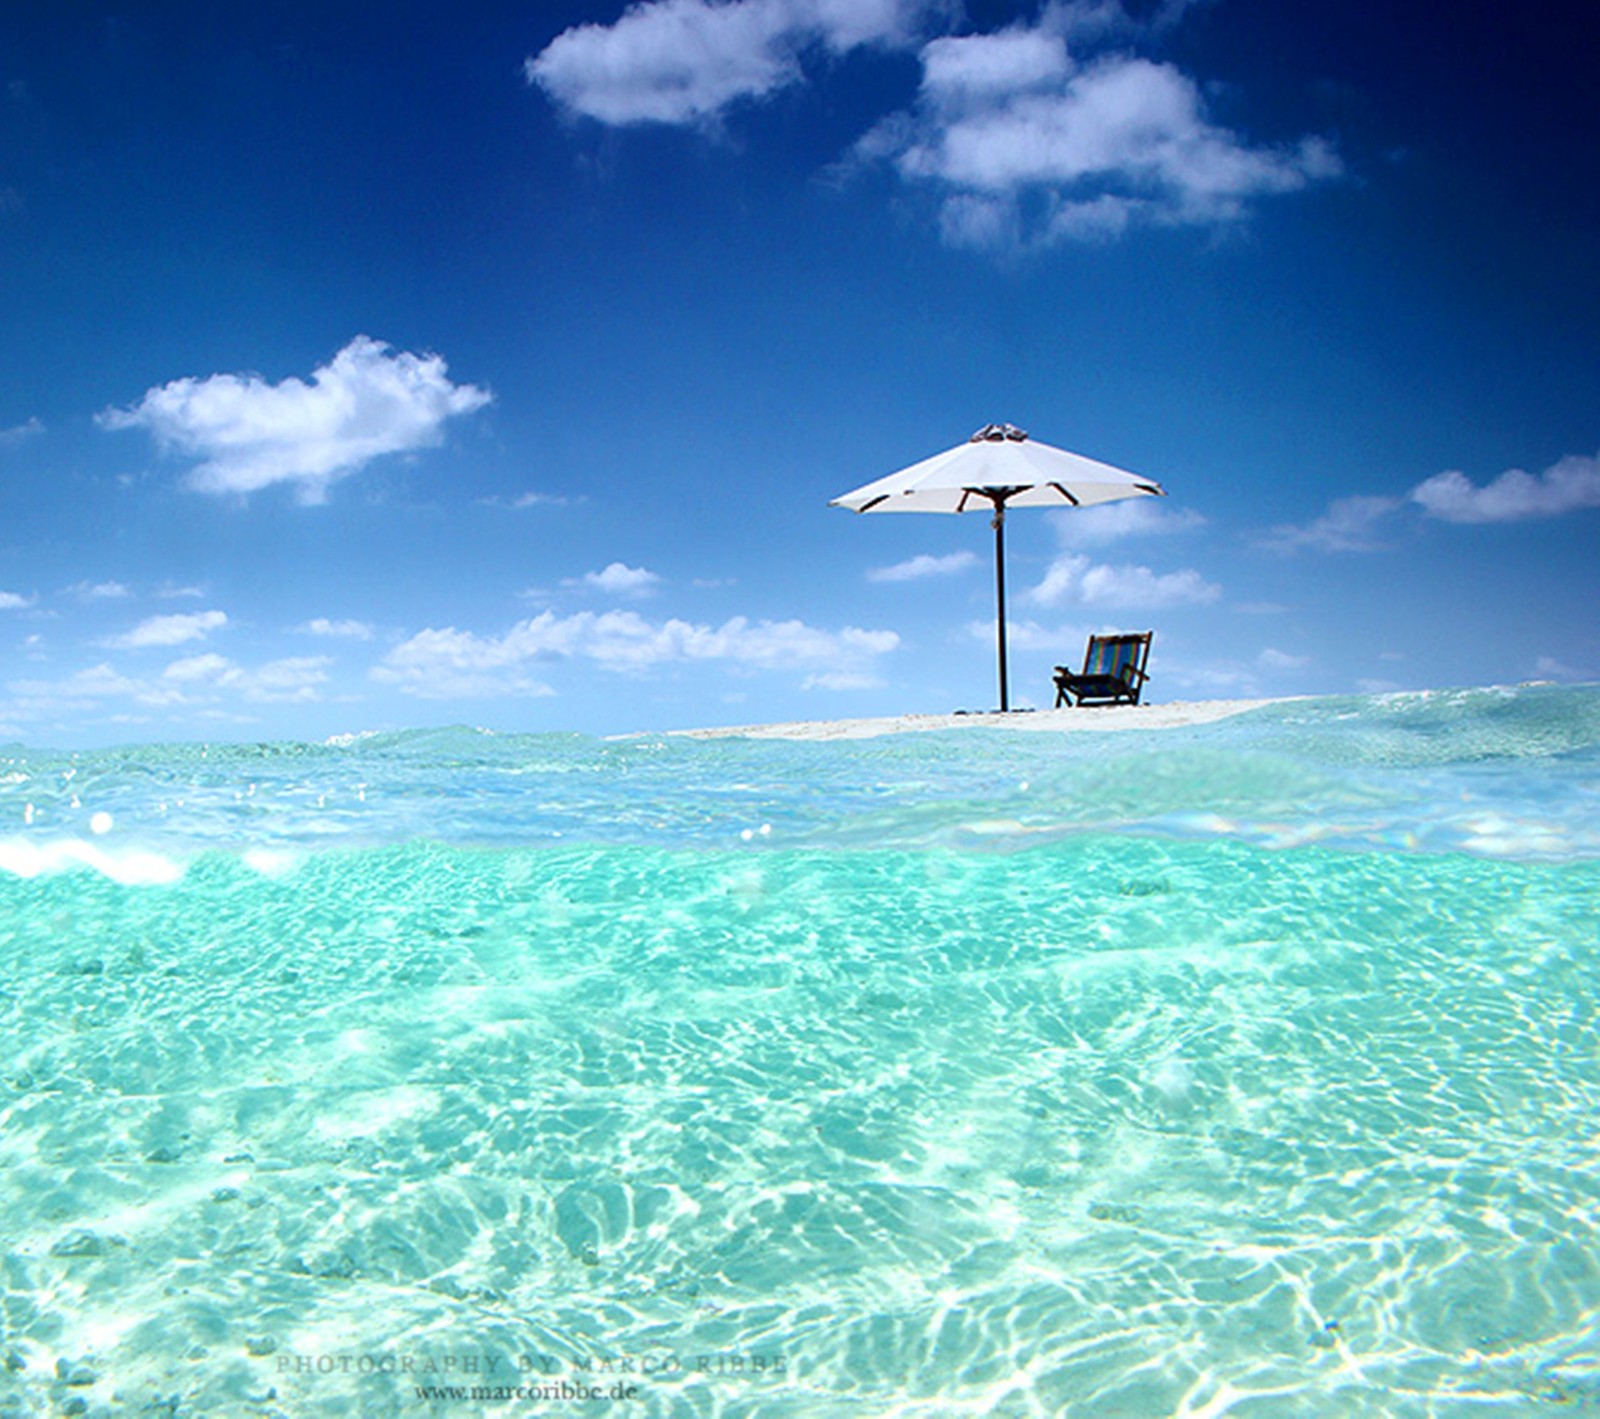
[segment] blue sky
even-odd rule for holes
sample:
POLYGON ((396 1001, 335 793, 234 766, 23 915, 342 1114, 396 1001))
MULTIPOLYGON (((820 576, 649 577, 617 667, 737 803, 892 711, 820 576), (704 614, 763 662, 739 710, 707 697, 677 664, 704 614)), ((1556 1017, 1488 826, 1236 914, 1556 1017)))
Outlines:
POLYGON ((155 1, 116 9, 74 2, 0 10, 0 738, 42 745, 293 737, 442 723, 593 732, 987 707, 994 702, 992 539, 984 516, 856 517, 827 500, 998 422, 1162 482, 1171 496, 1077 513, 1015 512, 1008 524, 1013 702, 1047 703, 1049 672, 1097 629, 1153 629, 1152 699, 1375 691, 1600 676, 1600 117, 1593 27, 1581 6, 1415 8, 1368 3, 960 4, 934 0, 654 0, 638 4, 294 4, 241 8, 155 1))

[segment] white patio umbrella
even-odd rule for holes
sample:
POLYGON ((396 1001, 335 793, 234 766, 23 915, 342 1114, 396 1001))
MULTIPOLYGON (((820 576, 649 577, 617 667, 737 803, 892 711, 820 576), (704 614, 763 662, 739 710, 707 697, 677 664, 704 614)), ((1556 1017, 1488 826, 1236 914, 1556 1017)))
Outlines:
POLYGON ((1082 507, 1139 496, 1166 496, 1159 484, 1114 467, 1030 439, 1025 432, 1008 424, 991 424, 973 434, 968 441, 838 497, 829 503, 857 512, 919 512, 960 513, 976 508, 991 507, 995 542, 998 668, 1001 711, 1009 711, 1007 662, 1004 563, 1004 523, 1007 507, 1082 507))

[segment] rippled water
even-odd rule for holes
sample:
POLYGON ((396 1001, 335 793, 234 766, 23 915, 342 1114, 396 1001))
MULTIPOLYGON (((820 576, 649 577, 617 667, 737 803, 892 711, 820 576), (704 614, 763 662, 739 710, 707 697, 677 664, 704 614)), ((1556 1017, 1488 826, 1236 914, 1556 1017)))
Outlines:
POLYGON ((710 1415, 1410 1416, 1600 1412, 1600 691, 1532 688, 1280 705, 1193 730, 1061 736, 983 728, 842 743, 494 736, 458 729, 309 745, 181 746, 69 755, 0 748, 0 1414, 351 1415, 567 1412, 710 1415))

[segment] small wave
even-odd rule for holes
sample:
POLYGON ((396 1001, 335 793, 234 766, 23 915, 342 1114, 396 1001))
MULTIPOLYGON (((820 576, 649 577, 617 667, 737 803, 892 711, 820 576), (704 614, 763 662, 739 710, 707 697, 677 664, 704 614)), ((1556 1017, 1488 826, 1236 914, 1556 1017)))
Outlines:
POLYGON ((496 734, 465 726, 354 733, 316 744, 168 745, 100 752, 0 754, 0 826, 42 847, 13 848, 0 869, 20 875, 69 867, 140 872, 134 847, 184 865, 220 850, 267 876, 293 870, 299 855, 421 841, 489 847, 621 842, 683 847, 941 847, 1005 851, 1023 841, 1091 832, 1232 838, 1261 845, 1439 852, 1550 861, 1594 858, 1600 848, 1600 692, 1591 687, 1532 686, 1283 702, 1210 724, 1122 734, 1012 734, 956 728, 849 741, 643 739, 607 742, 575 734, 496 734))
POLYGON ((173 884, 183 877, 185 869, 182 863, 159 853, 136 849, 113 851, 79 839, 67 839, 39 844, 22 838, 0 842, 0 871, 25 879, 81 868, 88 868, 122 885, 135 886, 173 884))
POLYGON ((334 748, 348 748, 360 743, 379 737, 382 731, 376 730, 362 730, 335 734, 327 737, 322 742, 323 747, 334 748))

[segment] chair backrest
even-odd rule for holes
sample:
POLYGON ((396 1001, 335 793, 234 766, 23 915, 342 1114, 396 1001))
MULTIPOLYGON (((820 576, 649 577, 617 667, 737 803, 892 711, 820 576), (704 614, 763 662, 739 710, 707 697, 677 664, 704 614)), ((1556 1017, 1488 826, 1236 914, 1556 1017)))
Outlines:
POLYGON ((1101 675, 1123 678, 1129 667, 1142 672, 1147 657, 1153 633, 1091 636, 1086 649, 1083 674, 1088 675, 1101 675))

